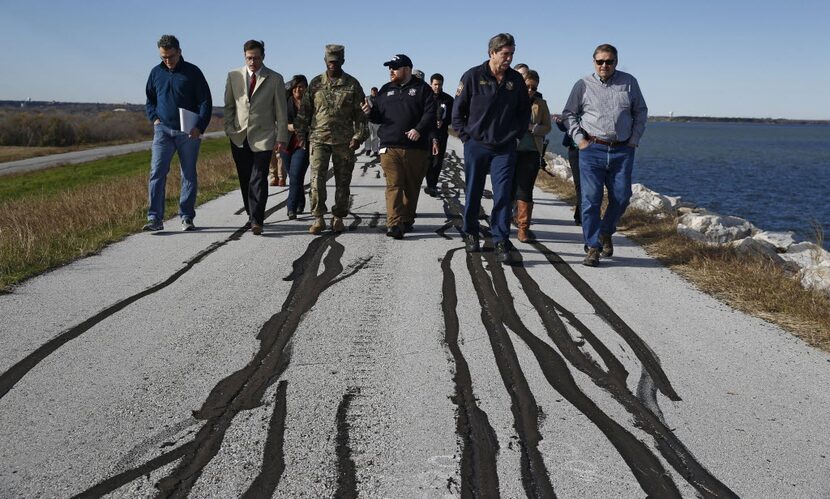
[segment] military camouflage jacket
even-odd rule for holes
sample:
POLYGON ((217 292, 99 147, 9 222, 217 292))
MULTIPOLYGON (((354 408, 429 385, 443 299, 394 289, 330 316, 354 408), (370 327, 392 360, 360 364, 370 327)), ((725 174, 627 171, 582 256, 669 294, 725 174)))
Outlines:
POLYGON ((367 118, 360 108, 365 96, 361 86, 355 78, 345 73, 340 77, 331 79, 324 73, 312 79, 302 101, 301 107, 295 119, 294 126, 298 136, 312 143, 320 143, 334 145, 347 144, 353 139, 359 143, 364 141, 368 136, 367 118))

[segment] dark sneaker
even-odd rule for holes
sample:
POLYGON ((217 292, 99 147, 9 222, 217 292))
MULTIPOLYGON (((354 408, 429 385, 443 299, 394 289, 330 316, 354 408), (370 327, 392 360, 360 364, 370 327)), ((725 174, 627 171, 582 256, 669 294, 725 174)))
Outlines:
POLYGON ((287 215, 289 220, 294 220, 297 218, 295 212, 291 212, 289 211, 287 215))
POLYGON ((153 232, 160 231, 164 229, 163 223, 160 221, 154 219, 150 219, 142 228, 143 231, 153 232))
POLYGON ((465 251, 468 253, 480 252, 481 249, 478 237, 474 235, 470 234, 465 234, 464 237, 465 247, 465 251))
POLYGON ((398 240, 403 239, 404 233, 398 225, 393 225, 395 226, 388 227, 386 234, 388 236, 398 240))
POLYGON ((498 262, 509 265, 513 264, 513 259, 510 252, 513 246, 507 241, 500 241, 495 244, 495 255, 498 262))
POLYGON ((589 248, 588 254, 587 254, 582 262, 584 266, 597 267, 599 262, 600 256, 600 249, 591 247, 593 248, 589 248))
POLYGON ((602 245, 602 250, 600 254, 601 256, 606 258, 612 256, 614 251, 613 246, 612 239, 611 235, 606 235, 600 234, 599 241, 602 245))
POLYGON ((414 222, 407 222, 403 223, 403 228, 402 230, 404 234, 411 232, 414 230, 414 222))
POLYGON ((254 236, 255 235, 261 235, 263 230, 263 226, 257 223, 252 223, 251 226, 251 230, 254 236))
POLYGON ((193 231, 195 230, 195 226, 192 220, 188 219, 183 219, 182 221, 182 225, 181 230, 184 231, 193 231))

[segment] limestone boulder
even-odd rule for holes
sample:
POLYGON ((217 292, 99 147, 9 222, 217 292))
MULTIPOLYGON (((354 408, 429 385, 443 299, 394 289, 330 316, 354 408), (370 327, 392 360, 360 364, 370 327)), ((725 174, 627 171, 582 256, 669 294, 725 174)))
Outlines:
POLYGON ((666 196, 651 190, 638 182, 632 185, 632 194, 629 206, 636 209, 649 213, 664 213, 673 211, 672 201, 666 196))
POLYGON ((822 264, 811 266, 803 269, 800 274, 801 282, 802 286, 808 289, 812 289, 826 294, 830 297, 830 261, 825 260, 822 264))
POLYGON ((695 240, 712 244, 723 244, 748 237, 752 234, 754 226, 748 221, 739 217, 725 216, 709 212, 704 211, 687 213, 680 217, 677 229, 680 234, 695 240))
POLYGON ((567 180, 572 178, 572 172, 570 167, 565 162, 565 164, 554 162, 551 168, 551 172, 552 174, 561 178, 567 180))
POLYGON ((751 237, 756 240, 768 243, 774 246, 778 252, 785 252, 795 243, 794 232, 790 231, 783 232, 763 231, 759 231, 751 237))
POLYGON ((790 246, 785 253, 780 254, 781 258, 788 262, 792 262, 802 269, 811 267, 815 267, 825 265, 830 266, 830 253, 817 245, 809 242, 801 242, 790 246))
POLYGON ((782 265, 786 262, 779 256, 775 246, 770 243, 750 237, 747 237, 742 239, 730 242, 729 245, 735 249, 737 253, 741 255, 758 256, 766 258, 777 264, 782 265))

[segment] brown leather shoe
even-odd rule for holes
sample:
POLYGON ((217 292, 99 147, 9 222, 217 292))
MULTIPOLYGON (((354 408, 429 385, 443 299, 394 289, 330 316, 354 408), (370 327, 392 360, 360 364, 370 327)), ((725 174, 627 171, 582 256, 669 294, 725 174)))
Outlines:
POLYGON ((309 229, 310 233, 315 235, 319 234, 323 231, 325 227, 325 223, 323 217, 317 217, 312 224, 309 229))
POLYGON ((613 246, 612 239, 611 235, 607 235, 599 234, 599 241, 602 245, 601 256, 606 258, 612 256, 614 251, 613 246))
POLYGON ((278 181, 277 185, 280 186, 286 186, 286 182, 284 178, 279 178, 278 181))
POLYGON ((269 181, 269 185, 272 186, 277 186, 279 185, 278 180, 279 179, 273 178, 269 181))
POLYGON ((263 230, 262 225, 256 223, 252 223, 251 226, 251 230, 254 235, 261 235, 263 230))
POLYGON ((342 232, 346 229, 345 228, 342 218, 338 217, 333 217, 331 223, 331 230, 334 232, 342 232))
POLYGON ((585 266, 593 267, 597 267, 599 262, 600 256, 600 249, 591 247, 589 250, 582 263, 585 266))

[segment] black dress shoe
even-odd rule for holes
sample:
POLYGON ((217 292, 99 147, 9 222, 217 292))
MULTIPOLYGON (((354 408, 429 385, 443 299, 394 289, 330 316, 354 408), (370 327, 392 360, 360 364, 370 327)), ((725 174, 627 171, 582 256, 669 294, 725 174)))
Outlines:
POLYGON ((404 234, 411 232, 414 230, 414 223, 412 222, 406 222, 402 224, 404 225, 402 230, 404 234))
POLYGON ((428 195, 432 197, 437 197, 438 195, 438 191, 436 187, 429 187, 429 186, 424 188, 424 192, 428 195))
POLYGON ((386 233, 387 236, 398 240, 403 239, 404 234, 400 227, 401 226, 395 225, 390 227, 389 227, 386 233))
POLYGON ((465 247, 465 251, 468 253, 480 252, 481 249, 478 237, 474 235, 470 234, 465 234, 464 237, 465 247))
POLYGON ((288 212, 288 216, 287 214, 289 220, 295 220, 296 218, 296 213, 294 212, 288 212))
POLYGON ((495 244, 495 254, 497 261, 498 261, 504 264, 510 265, 514 262, 510 252, 512 245, 507 241, 500 241, 495 244))

